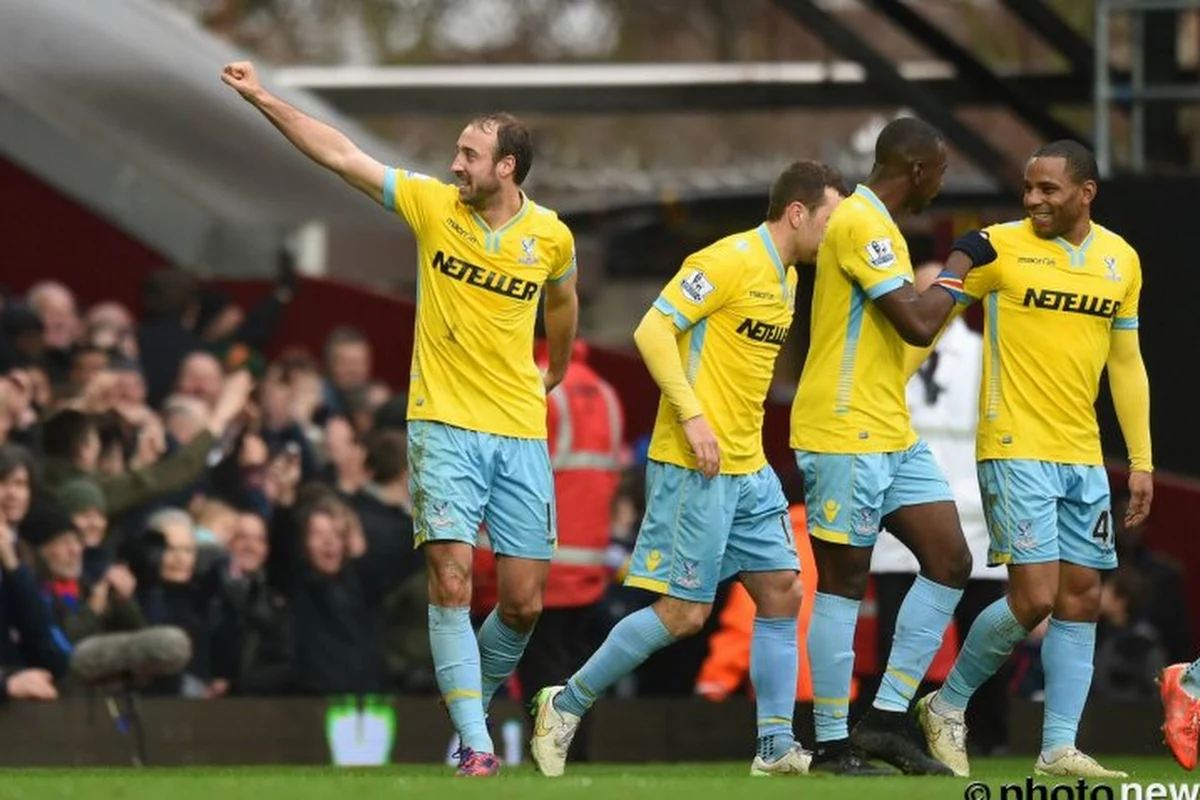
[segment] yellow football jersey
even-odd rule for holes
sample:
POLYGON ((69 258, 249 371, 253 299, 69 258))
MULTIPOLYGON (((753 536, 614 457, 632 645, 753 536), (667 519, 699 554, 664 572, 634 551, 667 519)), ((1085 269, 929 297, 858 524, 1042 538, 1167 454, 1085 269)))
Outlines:
POLYGON ((972 270, 964 282, 965 293, 972 299, 985 302, 985 342, 977 448, 978 459, 1031 459, 1072 464, 1101 465, 1103 461, 1095 408, 1100 379, 1108 357, 1112 330, 1136 330, 1142 277, 1139 256, 1123 238, 1093 222, 1090 234, 1078 248, 1062 239, 1046 240, 1036 236, 1028 219, 992 226, 985 230, 999 257, 992 263, 972 270))
MULTIPOLYGON (((756 229, 729 236, 687 257, 678 273, 655 300, 654 307, 671 318, 682 335, 678 337, 679 356, 705 416, 715 434, 721 451, 721 474, 749 474, 767 465, 762 442, 764 403, 773 375, 775 363, 792 321, 796 280, 795 269, 782 264, 765 225, 756 229)), ((662 397, 648 453, 651 459, 694 469, 698 466, 672 405, 662 397)))
POLYGON ((918 440, 910 421, 906 399, 905 344, 897 330, 872 301, 914 279, 906 241, 885 206, 868 187, 861 185, 833 211, 818 255, 810 324, 810 346, 792 407, 790 444, 792 448, 824 453, 859 454, 905 450, 918 440))
POLYGON ((546 438, 545 387, 533 357, 534 324, 543 283, 564 280, 576 269, 573 235, 555 213, 523 197, 521 209, 507 224, 493 231, 474 211, 459 201, 457 188, 416 172, 389 169, 385 178, 384 205, 405 217, 418 241, 418 279, 416 325, 407 414, 410 419, 435 421, 485 433, 524 438, 546 438))

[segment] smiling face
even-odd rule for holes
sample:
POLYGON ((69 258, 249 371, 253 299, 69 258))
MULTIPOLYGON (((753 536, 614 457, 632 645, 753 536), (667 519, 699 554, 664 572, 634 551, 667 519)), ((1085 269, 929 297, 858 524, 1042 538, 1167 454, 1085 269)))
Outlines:
POLYGON ((469 124, 459 137, 451 169, 456 178, 460 201, 473 208, 484 208, 500 191, 504 180, 511 180, 515 164, 513 156, 507 156, 496 161, 495 157, 498 143, 495 126, 485 128, 469 124))
POLYGON ((1058 156, 1043 156, 1030 159, 1026 166, 1023 199, 1024 207, 1031 220, 1033 231, 1042 239, 1052 239, 1065 236, 1077 226, 1081 220, 1090 216, 1090 205, 1096 194, 1097 186, 1093 180, 1077 181, 1073 178, 1066 159, 1058 156))

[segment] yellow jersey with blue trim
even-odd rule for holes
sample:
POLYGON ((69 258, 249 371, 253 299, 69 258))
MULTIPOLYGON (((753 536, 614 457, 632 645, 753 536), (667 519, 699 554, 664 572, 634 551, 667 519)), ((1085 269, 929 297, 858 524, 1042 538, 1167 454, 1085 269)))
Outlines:
POLYGON ((418 244, 416 321, 407 413, 409 419, 435 421, 475 431, 518 438, 546 439, 546 400, 543 382, 533 356, 535 321, 543 284, 567 279, 576 269, 573 235, 555 213, 532 202, 522 193, 522 207, 508 223, 494 230, 459 198, 457 188, 417 172, 387 169, 383 195, 384 206, 402 216, 413 230, 418 244))
POLYGON ((872 301, 914 280, 906 241, 886 207, 868 187, 861 185, 834 210, 818 253, 810 325, 810 346, 792 407, 790 445, 794 449, 821 453, 850 454, 903 451, 919 439, 912 427, 906 400, 905 343, 891 322, 872 301))
POLYGON ((993 263, 970 270, 963 284, 967 302, 983 301, 985 314, 984 358, 976 451, 978 459, 1030 459, 1069 464, 1102 465, 1103 461, 1095 404, 1114 331, 1137 330, 1142 275, 1138 254, 1121 236, 1093 222, 1089 234, 1077 248, 1063 239, 1042 239, 1027 219, 988 227, 984 231, 998 254, 993 263))
MULTIPOLYGON (((654 308, 671 317, 677 332, 678 353, 692 387, 721 449, 721 474, 750 474, 767 465, 762 441, 764 406, 779 352, 789 332, 793 315, 796 281, 795 268, 783 265, 765 224, 755 229, 729 236, 689 256, 654 302, 654 308)), ((648 453, 649 458, 691 469, 698 467, 675 410, 664 396, 660 403, 648 453)))

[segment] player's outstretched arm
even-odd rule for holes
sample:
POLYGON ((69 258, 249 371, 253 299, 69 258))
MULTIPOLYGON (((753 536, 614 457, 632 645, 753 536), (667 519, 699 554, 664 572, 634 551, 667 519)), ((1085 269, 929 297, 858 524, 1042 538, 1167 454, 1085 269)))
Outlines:
POLYGON ((1107 368, 1114 406, 1130 458, 1130 474, 1129 478, 1130 498, 1125 524, 1137 526, 1149 513, 1153 495, 1151 438, 1150 431, 1150 394, 1147 374, 1140 350, 1138 331, 1134 329, 1116 329, 1112 331, 1107 368))
POLYGON ((669 315, 652 307, 643 318, 634 334, 635 342, 651 375, 683 424, 684 431, 696 457, 699 470, 710 478, 720 472, 720 454, 716 437, 703 415, 703 409, 690 383, 679 355, 677 340, 678 330, 669 315))
POLYGON ((548 349, 548 365, 544 378, 547 394, 564 379, 568 368, 578 323, 577 274, 573 272, 561 281, 548 281, 545 286, 544 318, 548 349))
POLYGON ((892 324, 905 342, 918 348, 928 348, 932 346, 960 302, 965 302, 966 297, 962 290, 962 280, 970 269, 975 265, 970 257, 960 250, 956 250, 951 253, 943 273, 928 290, 919 294, 912 284, 905 282, 896 289, 875 299, 876 304, 892 324))
POLYGON ((382 204, 386 167, 364 153, 347 137, 336 129, 305 114, 269 92, 262 87, 252 62, 235 62, 225 66, 220 79, 236 91, 263 114, 295 147, 315 162, 337 174, 353 186, 382 204))

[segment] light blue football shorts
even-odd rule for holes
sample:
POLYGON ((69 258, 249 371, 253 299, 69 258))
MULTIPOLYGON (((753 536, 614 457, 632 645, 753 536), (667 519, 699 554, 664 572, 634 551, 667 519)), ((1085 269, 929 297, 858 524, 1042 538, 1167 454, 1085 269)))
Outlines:
POLYGON ((719 583, 742 572, 798 571, 800 567, 787 505, 779 479, 769 466, 748 475, 719 475, 709 480, 699 471, 651 460, 647 467, 647 505, 625 584, 688 601, 712 603, 719 583))
POLYGON ((553 475, 546 440, 501 436, 423 420, 408 422, 408 452, 413 509, 415 547, 427 542, 458 541, 476 545, 481 523, 486 523, 492 550, 499 555, 547 561, 553 556, 557 537, 553 475))
POLYGON ((926 443, 920 440, 906 450, 893 452, 861 454, 834 454, 795 450, 796 462, 804 477, 805 484, 807 525, 811 536, 826 541, 860 547, 873 547, 878 537, 883 518, 899 508, 953 500, 953 494, 926 443))
POLYGON ((979 462, 978 475, 990 537, 989 564, 1028 564, 1061 561, 1101 570, 1114 569, 1117 565, 1114 527, 1112 523, 1110 489, 1107 474, 1102 466, 1066 464, 1034 460, 997 460, 979 462))

